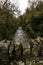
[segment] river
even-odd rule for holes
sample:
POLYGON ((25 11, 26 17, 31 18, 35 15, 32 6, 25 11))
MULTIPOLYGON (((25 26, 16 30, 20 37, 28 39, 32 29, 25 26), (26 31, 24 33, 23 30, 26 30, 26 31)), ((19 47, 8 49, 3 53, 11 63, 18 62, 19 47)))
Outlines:
POLYGON ((30 47, 29 42, 29 35, 28 37, 27 32, 22 29, 22 27, 19 27, 15 34, 14 40, 16 44, 16 42, 22 43, 23 47, 25 47, 29 48, 30 47))

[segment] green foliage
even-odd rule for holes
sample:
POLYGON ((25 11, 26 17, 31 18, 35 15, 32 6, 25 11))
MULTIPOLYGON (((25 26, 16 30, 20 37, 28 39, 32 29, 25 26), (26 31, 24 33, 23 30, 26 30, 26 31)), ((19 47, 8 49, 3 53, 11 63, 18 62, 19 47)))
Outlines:
POLYGON ((43 36, 43 29, 42 31, 43 27, 43 13, 39 13, 41 14, 38 14, 38 16, 33 16, 32 19, 31 23, 32 27, 32 28, 36 33, 38 36, 43 36))
POLYGON ((22 16, 22 20, 23 22, 22 23, 23 27, 29 34, 32 38, 35 38, 39 36, 43 36, 43 6, 43 2, 39 2, 37 6, 35 6, 37 7, 33 9, 32 7, 31 10, 27 9, 25 15, 22 16), (40 9, 41 7, 42 9, 40 9))
POLYGON ((10 10, 8 4, 9 6, 8 2, 7 5, 1 8, 0 9, 0 40, 5 39, 11 39, 12 37, 15 33, 18 27, 18 22, 15 22, 18 20, 14 17, 16 16, 13 16, 13 13, 11 8, 10 10), (7 7, 6 8, 6 6, 7 6, 7 7))

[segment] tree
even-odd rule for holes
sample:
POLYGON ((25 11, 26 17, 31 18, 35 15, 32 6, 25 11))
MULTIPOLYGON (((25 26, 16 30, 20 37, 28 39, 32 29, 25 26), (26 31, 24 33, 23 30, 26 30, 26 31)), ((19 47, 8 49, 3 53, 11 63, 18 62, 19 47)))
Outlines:
POLYGON ((13 33, 14 35, 18 27, 18 22, 16 22, 17 20, 15 16, 15 12, 18 12, 18 8, 14 5, 16 4, 13 4, 8 0, 3 1, 5 2, 1 1, 4 3, 0 3, 3 5, 0 7, 0 40, 5 39, 9 39, 9 40, 13 38, 11 38, 13 35, 13 33), (2 30, 2 28, 3 28, 3 29, 2 30))
POLYGON ((35 38, 39 36, 43 36, 43 29, 42 31, 43 27, 43 2, 42 1, 38 1, 36 0, 35 2, 33 1, 34 2, 29 1, 31 4, 30 8, 27 9, 25 14, 22 16, 22 19, 23 23, 22 21, 23 27, 27 32, 28 32, 30 37, 35 38), (41 9, 40 10, 40 8, 41 8, 41 9))

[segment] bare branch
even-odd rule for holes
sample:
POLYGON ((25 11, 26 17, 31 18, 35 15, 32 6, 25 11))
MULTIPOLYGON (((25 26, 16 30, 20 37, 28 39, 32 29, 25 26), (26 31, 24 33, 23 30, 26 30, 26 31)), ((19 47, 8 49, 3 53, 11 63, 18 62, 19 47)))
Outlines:
POLYGON ((8 0, 4 0, 6 1, 4 2, 3 6, 3 8, 5 4, 6 4, 8 0))

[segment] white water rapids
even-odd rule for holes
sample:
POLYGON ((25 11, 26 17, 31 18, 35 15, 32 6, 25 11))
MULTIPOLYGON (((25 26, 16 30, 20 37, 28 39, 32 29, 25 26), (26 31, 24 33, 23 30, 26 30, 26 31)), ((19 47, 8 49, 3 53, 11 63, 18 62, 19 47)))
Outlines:
POLYGON ((14 40, 16 41, 14 42, 18 42, 23 44, 23 46, 29 48, 29 38, 27 34, 22 28, 23 27, 19 27, 15 34, 14 40))

